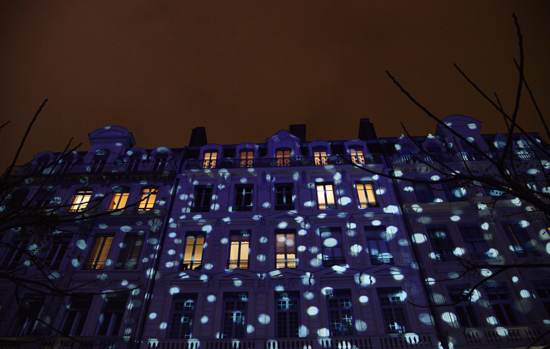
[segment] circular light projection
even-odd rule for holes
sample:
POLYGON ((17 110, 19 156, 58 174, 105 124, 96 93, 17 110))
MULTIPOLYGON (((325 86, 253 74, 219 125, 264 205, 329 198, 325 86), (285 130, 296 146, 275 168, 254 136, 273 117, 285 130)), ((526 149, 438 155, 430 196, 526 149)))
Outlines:
POLYGON ((278 222, 277 228, 280 229, 285 229, 288 225, 288 223, 283 221, 279 223, 278 222))
POLYGON ((307 314, 311 316, 315 316, 319 313, 319 309, 318 308, 314 306, 310 306, 307 310, 307 314))
POLYGON ((216 300, 216 296, 214 295, 208 295, 207 297, 207 301, 211 303, 215 302, 216 300))
POLYGON ((442 319, 451 326, 454 327, 458 327, 459 325, 457 320, 457 316, 454 313, 450 312, 444 312, 442 315, 442 319))
POLYGON ((159 326, 160 331, 161 330, 165 330, 167 328, 167 324, 166 322, 162 322, 159 326))
POLYGON ((355 327, 358 332, 362 332, 367 330, 367 323, 364 321, 359 319, 355 321, 355 327))
POLYGON ((374 226, 380 226, 382 224, 380 220, 374 220, 370 223, 374 226))
MULTIPOLYGON (((254 332, 255 330, 254 326, 249 324, 248 326, 247 324, 247 333, 250 334, 254 332)), ((239 343, 240 341, 236 339, 232 339, 233 347, 240 347, 237 345, 235 345, 235 343, 239 343)))
POLYGON ((263 313, 258 316, 258 322, 263 325, 266 325, 270 323, 270 316, 266 314, 263 313))
POLYGON ((359 297, 359 302, 362 303, 368 303, 369 298, 367 298, 369 297, 364 295, 359 297))
POLYGON ((307 337, 309 335, 309 331, 307 327, 304 325, 300 325, 298 331, 299 332, 298 334, 300 338, 307 337))
POLYGON ((433 325, 433 319, 431 315, 427 313, 421 313, 423 314, 419 314, 419 318, 420 322, 421 322, 426 325, 433 325))
POLYGON ((153 312, 149 314, 149 319, 152 320, 156 319, 157 317, 157 313, 153 312))
POLYGON ((413 235, 413 242, 419 244, 423 243, 427 241, 427 239, 426 235, 420 233, 416 233, 414 234, 413 235))
POLYGON ((311 291, 306 291, 303 296, 304 296, 305 299, 309 300, 313 300, 315 296, 314 293, 310 292, 311 291))
POLYGON ((208 323, 209 319, 208 316, 202 316, 200 322, 201 320, 201 324, 204 324, 208 323))

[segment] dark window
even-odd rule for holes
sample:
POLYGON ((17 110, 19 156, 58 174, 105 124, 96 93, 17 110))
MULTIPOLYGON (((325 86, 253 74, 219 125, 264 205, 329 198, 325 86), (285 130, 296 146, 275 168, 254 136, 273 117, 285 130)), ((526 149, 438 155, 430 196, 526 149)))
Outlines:
POLYGON ((105 300, 99 320, 99 326, 97 330, 97 335, 102 336, 117 336, 119 333, 126 307, 128 297, 127 294, 110 294, 105 296, 105 300))
POLYGON ((252 203, 253 185, 235 185, 235 211, 252 211, 252 203))
POLYGON ((55 190, 44 189, 40 189, 36 195, 36 199, 34 205, 39 208, 46 208, 51 202, 55 193, 55 190))
POLYGON ((197 294, 178 294, 173 297, 170 319, 169 338, 172 339, 185 339, 192 338, 192 333, 194 321, 197 298, 197 294))
POLYGON ((452 303, 456 303, 454 306, 455 312, 457 316, 458 324, 461 327, 480 327, 479 313, 476 304, 469 299, 463 299, 463 295, 469 291, 471 291, 465 286, 458 286, 456 287, 449 287, 449 293, 450 299, 452 303))
POLYGON ((120 252, 114 269, 120 269, 133 270, 137 269, 138 264, 140 260, 140 257, 144 242, 144 236, 135 234, 128 233, 124 236, 124 240, 121 246, 120 252))
POLYGON ((108 159, 110 154, 110 150, 104 149, 100 150, 98 150, 94 156, 92 163, 88 170, 88 172, 96 173, 98 172, 102 172, 103 169, 108 159))
POLYGON ((467 200, 467 195, 466 197, 467 192, 466 189, 457 182, 443 182, 442 185, 443 188, 448 201, 450 202, 454 202, 467 200))
POLYGON ((431 227, 427 229, 430 241, 432 245, 434 256, 431 258, 441 261, 448 261, 457 260, 453 252, 455 247, 448 230, 447 227, 431 227))
POLYGON ((369 227, 365 229, 367 241, 368 249, 369 257, 370 255, 371 264, 375 265, 384 264, 394 264, 394 260, 389 248, 389 243, 387 239, 386 227, 369 227))
POLYGON ((276 201, 275 210, 292 210, 295 208, 294 199, 294 184, 275 184, 276 197, 276 201))
POLYGON ((342 234, 340 228, 320 228, 320 233, 322 242, 323 264, 324 267, 331 267, 335 265, 345 265, 346 261, 345 256, 343 252, 342 239, 342 234))
POLYGON ((520 223, 514 223, 512 224, 502 225, 513 249, 518 257, 526 257, 530 253, 538 256, 538 251, 536 251, 535 247, 526 230, 520 223))
POLYGON ((160 172, 164 171, 166 165, 168 160, 166 155, 162 155, 158 154, 155 157, 155 161, 153 165, 152 171, 156 172, 160 172))
POLYGON ((188 232, 186 235, 184 255, 182 261, 180 265, 180 270, 197 270, 202 268, 202 258, 203 250, 204 246, 205 236, 203 232, 188 232))
POLYGON ((28 246, 29 240, 25 239, 20 236, 14 236, 4 251, 4 257, 0 265, 0 270, 12 270, 16 269, 28 246))
POLYGON ((210 212, 210 204, 212 196, 212 185, 202 185, 200 186, 196 186, 194 192, 195 200, 191 208, 191 212, 210 212))
POLYGON ((69 245, 70 237, 68 236, 54 236, 53 240, 45 258, 45 265, 51 270, 58 270, 60 267, 64 257, 69 245))
POLYGON ((292 230, 275 230, 276 244, 276 269, 285 268, 297 268, 298 260, 296 254, 296 233, 292 230))
POLYGON ((25 295, 19 304, 19 308, 15 319, 12 326, 11 335, 19 337, 29 335, 35 331, 39 323, 38 319, 41 310, 44 304, 45 299, 45 295, 36 295, 25 295))
POLYGON ((243 230, 241 231, 231 231, 230 236, 230 249, 229 254, 228 269, 248 269, 249 265, 250 239, 250 230, 243 230))
POLYGON ((329 316, 331 336, 348 336, 353 335, 352 297, 350 290, 333 290, 326 293, 329 316))
POLYGON ((550 315, 550 282, 548 281, 538 281, 540 282, 535 282, 535 290, 539 299, 542 303, 548 315, 550 315))
POLYGON ((377 290, 380 301, 384 324, 387 333, 391 334, 398 333, 406 333, 406 319, 404 307, 404 300, 406 296, 404 292, 399 288, 381 288, 377 290))
POLYGON ((422 203, 427 203, 434 202, 435 197, 432 188, 427 184, 421 183, 417 183, 413 182, 412 185, 414 192, 416 196, 417 202, 422 203))
POLYGON ((70 305, 67 309, 65 315, 63 328, 61 332, 66 336, 79 336, 83 334, 82 332, 90 309, 93 297, 92 295, 80 295, 77 297, 73 297, 70 302, 70 305))
POLYGON ((510 293, 506 285, 499 283, 487 283, 485 286, 485 290, 487 294, 488 298, 497 320, 499 325, 504 326, 510 326, 519 325, 519 322, 515 313, 510 293))
POLYGON ((246 330, 246 317, 247 311, 248 293, 225 293, 223 301, 223 318, 221 336, 223 338, 245 338, 246 330))
POLYGON ((277 307, 276 311, 277 317, 277 337, 284 338, 299 337, 299 325, 300 327, 299 314, 300 310, 299 305, 299 292, 275 292, 275 300, 277 307))
POLYGON ((464 240, 468 253, 472 259, 476 259, 480 260, 482 259, 493 258, 488 253, 488 247, 480 228, 477 226, 462 226, 458 228, 464 240))

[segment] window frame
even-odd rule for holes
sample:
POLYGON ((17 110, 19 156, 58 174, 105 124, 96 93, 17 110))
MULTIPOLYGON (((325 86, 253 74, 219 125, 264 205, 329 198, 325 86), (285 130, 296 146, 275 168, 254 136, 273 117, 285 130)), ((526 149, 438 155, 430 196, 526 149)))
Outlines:
POLYGON ((531 253, 534 255, 540 255, 536 248, 531 237, 526 228, 519 223, 510 223, 506 224, 501 224, 509 241, 510 245, 513 249, 515 253, 518 258, 522 258, 526 257, 531 253))
POLYGON ((138 266, 141 261, 141 256, 145 242, 145 234, 140 235, 139 233, 126 233, 124 236, 123 241, 120 245, 120 247, 116 263, 115 264, 115 270, 134 270, 138 269, 138 266))
POLYGON ((514 308, 513 298, 508 287, 503 283, 493 283, 489 282, 484 285, 485 292, 489 301, 493 313, 498 323, 495 325, 506 326, 519 326, 523 324, 521 320, 514 308))
POLYGON ((296 231, 293 229, 276 229, 274 233, 276 242, 275 247, 275 269, 292 268, 297 268, 299 263, 297 255, 296 231), (289 238, 293 241, 292 245, 286 244, 289 238), (295 257, 288 257, 293 256, 295 257))
POLYGON ((253 203, 254 185, 252 184, 236 184, 234 189, 236 194, 234 195, 235 199, 234 211, 252 211, 253 207, 253 203))
POLYGON ((91 199, 93 193, 93 189, 89 188, 76 189, 70 204, 68 212, 82 212, 86 210, 91 199))
POLYGON ((432 247, 432 250, 435 255, 435 260, 442 262, 456 261, 456 256, 454 255, 454 251, 456 247, 447 226, 428 226, 427 229, 428 236, 432 247), (445 238, 440 238, 440 236, 434 236, 433 232, 434 233, 438 232, 435 230, 440 230, 445 233, 445 238))
POLYGON ((364 150, 361 146, 361 148, 357 147, 353 147, 349 149, 351 161, 355 164, 365 164, 365 161, 364 150))
POLYGON ((156 202, 156 198, 158 194, 159 188, 157 187, 145 187, 141 189, 140 200, 138 207, 138 211, 149 211, 153 209, 156 202))
POLYGON ((318 208, 319 210, 323 210, 338 209, 334 183, 327 182, 327 183, 323 182, 321 183, 317 183, 315 189, 316 187, 316 192, 318 208), (332 203, 328 202, 332 201, 332 203), (331 190, 326 190, 329 189, 331 190))
POLYGON ((170 320, 167 338, 170 339, 188 339, 193 338, 193 331, 197 305, 197 293, 180 293, 173 295, 170 312, 170 320))
POLYGON ((120 191, 116 191, 112 194, 108 209, 109 211, 120 210, 118 211, 123 211, 128 203, 128 199, 130 194, 130 188, 126 187, 121 187, 120 191))
POLYGON ((295 208, 294 183, 279 183, 275 185, 275 210, 294 210, 295 208), (289 195, 290 196, 291 204, 288 203, 289 195))
POLYGON ((342 230, 338 227, 322 227, 318 229, 321 240, 321 246, 323 262, 324 267, 340 266, 347 265, 346 257, 343 246, 343 239, 342 230), (333 242, 327 243, 329 239, 336 239, 336 245, 333 245, 333 242))
POLYGON ((211 204, 213 192, 213 187, 210 183, 206 185, 199 185, 195 186, 194 191, 194 197, 193 206, 191 206, 191 212, 209 212, 211 208, 211 204), (199 203, 201 205, 196 205, 199 203))
POLYGON ((277 148, 275 152, 276 157, 277 161, 277 166, 282 167, 286 167, 290 166, 290 162, 291 150, 290 148, 277 148))
POLYGON ((405 334, 408 326, 404 300, 398 295, 405 292, 399 287, 386 287, 382 288, 378 288, 377 291, 383 323, 387 334, 405 334), (396 298, 400 298, 399 302, 396 298))
POLYGON ((290 291, 280 292, 276 291, 274 295, 275 300, 276 324, 275 323, 277 338, 297 338, 301 335, 299 333, 300 325, 300 295, 298 291, 290 291))
POLYGON ((248 292, 235 293, 233 292, 223 293, 222 321, 220 335, 220 339, 231 339, 235 338, 239 339, 246 338, 247 328, 246 322, 247 318, 248 299, 248 292))
POLYGON ((128 293, 116 293, 114 294, 108 294, 104 295, 104 301, 101 310, 100 319, 103 319, 98 324, 95 333, 96 336, 118 336, 120 333, 126 311, 128 300, 128 293), (114 302, 110 304, 110 306, 108 302, 114 302))
POLYGON ((356 193, 358 198, 359 208, 379 207, 379 204, 375 192, 374 187, 374 183, 367 181, 361 181, 359 182, 355 182, 356 193), (371 186, 369 187, 366 186, 371 186))
POLYGON ((251 248, 250 242, 251 232, 250 230, 230 230, 229 246, 228 261, 227 265, 227 269, 249 269, 249 264, 251 248))
POLYGON ((93 244, 88 256, 86 264, 84 268, 86 270, 104 270, 113 246, 114 238, 114 234, 107 234, 103 235, 98 235, 94 237, 93 244))
POLYGON ((207 169, 208 168, 216 168, 216 166, 218 158, 218 151, 216 150, 208 150, 203 153, 203 168, 207 169))
POLYGON ((254 161, 254 150, 249 148, 245 148, 247 149, 241 149, 239 153, 240 167, 244 167, 248 168, 253 167, 254 161))
POLYGON ((347 289, 338 289, 334 290, 326 291, 326 300, 329 326, 331 337, 352 336, 355 334, 354 327, 353 304, 351 290, 347 289))
POLYGON ((179 270, 201 270, 203 262, 202 260, 204 255, 204 246, 206 238, 206 234, 201 231, 188 231, 185 235, 185 242, 183 248, 184 249, 181 258, 179 266, 179 270), (190 243, 191 238, 194 240, 190 243))

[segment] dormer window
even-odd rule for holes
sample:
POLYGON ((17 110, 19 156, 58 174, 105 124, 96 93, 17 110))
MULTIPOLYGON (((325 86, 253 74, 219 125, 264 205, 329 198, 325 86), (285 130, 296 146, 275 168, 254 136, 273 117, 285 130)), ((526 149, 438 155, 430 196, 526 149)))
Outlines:
POLYGON ((217 155, 217 151, 208 151, 204 153, 204 157, 203 168, 215 168, 216 166, 217 155))
POLYGON ((314 154, 315 165, 319 166, 320 165, 326 165, 327 163, 327 154, 326 149, 322 149, 318 148, 320 149, 314 149, 313 155, 314 154))
POLYGON ((241 158, 240 165, 242 167, 252 167, 253 165, 253 151, 248 149, 246 150, 242 150, 240 154, 240 160, 241 158))
POLYGON ((350 152, 352 162, 356 164, 364 164, 365 162, 363 151, 362 149, 351 149, 350 152))
POLYGON ((277 165, 280 166, 290 166, 290 150, 282 149, 276 151, 277 159, 277 165))

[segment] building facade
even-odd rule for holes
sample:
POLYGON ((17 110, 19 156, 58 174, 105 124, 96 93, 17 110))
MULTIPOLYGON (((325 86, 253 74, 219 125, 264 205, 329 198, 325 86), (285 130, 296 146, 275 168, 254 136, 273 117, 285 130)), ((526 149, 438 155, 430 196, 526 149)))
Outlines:
MULTIPOLYGON (((3 230, 1 259, 0 344, 16 348, 84 347, 103 348, 365 348, 438 347, 441 337, 452 347, 541 347, 550 341, 543 336, 550 328, 550 286, 548 274, 547 218, 524 202, 487 187, 439 182, 443 166, 454 169, 488 169, 487 160, 469 144, 459 142, 447 128, 437 128, 435 136, 378 138, 368 119, 361 120, 358 138, 345 141, 305 141, 305 125, 291 125, 289 131, 281 130, 261 144, 208 145, 203 127, 194 129, 189 145, 180 149, 138 149, 131 133, 121 127, 107 127, 90 133, 90 151, 58 154, 46 152, 38 154, 30 164, 14 171, 10 177, 15 186, 3 206, 21 216, 40 207, 42 215, 60 217, 55 232, 39 235, 32 224, 3 230), (511 266, 504 269, 476 268, 480 263, 511 266)), ((450 116, 444 121, 488 154, 498 150, 503 135, 480 135, 481 122, 464 116, 450 116)), ((514 138, 515 154, 525 163, 520 171, 531 174, 529 185, 544 187, 541 154, 519 135, 514 138)))

